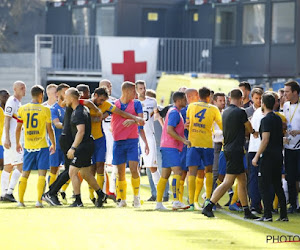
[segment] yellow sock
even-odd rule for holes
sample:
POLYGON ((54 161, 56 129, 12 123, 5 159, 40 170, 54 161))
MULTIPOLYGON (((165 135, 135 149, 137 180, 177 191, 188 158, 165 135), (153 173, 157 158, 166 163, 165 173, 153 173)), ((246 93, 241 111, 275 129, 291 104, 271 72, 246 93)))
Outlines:
POLYGON ((211 197, 213 186, 213 173, 208 172, 205 174, 206 180, 206 199, 210 199, 211 197))
POLYGON ((216 182, 217 186, 218 186, 223 182, 220 180, 218 178, 216 182))
POLYGON ((42 202, 42 196, 44 192, 44 189, 46 184, 46 180, 45 176, 39 176, 38 178, 37 189, 38 201, 41 202, 42 202))
POLYGON ((231 201, 231 205, 232 205, 237 202, 238 198, 238 183, 237 183, 234 188, 234 191, 233 196, 231 201))
POLYGON ((204 178, 202 178, 196 177, 196 186, 195 190, 194 203, 198 203, 199 196, 203 187, 204 183, 204 178))
POLYGON ((189 198, 189 202, 191 205, 194 204, 195 192, 195 184, 196 176, 191 176, 191 174, 188 178, 188 182, 189 198))
POLYGON ((103 190, 104 178, 104 174, 97 174, 97 182, 100 187, 101 190, 103 190))
POLYGON ((116 198, 117 200, 121 199, 119 188, 119 182, 117 177, 116 182, 116 198))
POLYGON ((52 173, 49 173, 50 178, 49 179, 49 186, 51 186, 55 181, 57 177, 57 175, 52 173))
POLYGON ((61 190, 64 192, 66 192, 66 190, 68 187, 71 181, 71 179, 70 179, 62 186, 61 190))
POLYGON ((92 201, 95 197, 94 194, 94 190, 90 185, 88 186, 89 190, 89 197, 92 201))
POLYGON ((119 181, 118 183, 120 196, 121 200, 126 200, 126 198, 127 184, 126 180, 122 181, 119 181))
POLYGON ((13 171, 13 169, 10 173, 9 180, 11 180, 12 175, 13 171))
POLYGON ((27 178, 23 177, 20 177, 19 182, 19 202, 24 203, 24 195, 26 190, 27 184, 27 178))
POLYGON ((173 195, 173 199, 174 201, 178 201, 179 199, 179 192, 180 182, 181 176, 179 175, 173 175, 172 186, 173 195))
POLYGON ((179 201, 182 202, 183 202, 183 198, 184 188, 184 180, 180 180, 179 196, 179 201))
POLYGON ((275 195, 273 203, 273 207, 274 209, 278 209, 278 197, 275 193, 275 195))
POLYGON ((138 196, 139 195, 140 181, 140 177, 136 178, 131 178, 131 182, 133 190, 134 196, 138 196))
POLYGON ((163 195, 168 179, 166 179, 161 177, 157 185, 157 202, 162 202, 163 195))

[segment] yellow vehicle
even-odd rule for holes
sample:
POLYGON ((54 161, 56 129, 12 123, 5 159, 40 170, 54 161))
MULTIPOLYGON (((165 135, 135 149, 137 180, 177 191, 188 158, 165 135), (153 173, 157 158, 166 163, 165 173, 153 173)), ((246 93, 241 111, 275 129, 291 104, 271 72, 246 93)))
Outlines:
POLYGON ((158 104, 163 105, 168 105, 171 101, 171 97, 173 92, 177 91, 180 87, 184 86, 188 88, 193 88, 198 89, 205 86, 211 89, 216 92, 223 92, 227 95, 233 88, 237 88, 239 84, 239 81, 230 77, 230 75, 208 74, 192 74, 188 73, 183 75, 171 75, 163 74, 159 80, 156 91, 157 95, 157 100, 158 104))

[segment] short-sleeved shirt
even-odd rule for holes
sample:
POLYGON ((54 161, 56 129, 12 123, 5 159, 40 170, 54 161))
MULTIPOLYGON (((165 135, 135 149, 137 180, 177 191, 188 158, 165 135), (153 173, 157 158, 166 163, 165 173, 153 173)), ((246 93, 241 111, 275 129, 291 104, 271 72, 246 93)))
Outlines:
MULTIPOLYGON (((103 130, 106 135, 109 133, 111 134, 111 125, 112 113, 110 112, 105 112, 108 113, 108 116, 103 120, 102 125, 103 130)), ((108 102, 112 104, 113 106, 116 99, 116 98, 110 96, 108 100, 108 102)))
POLYGON ((85 133, 81 143, 87 142, 91 137, 91 123, 90 114, 87 108, 86 108, 80 104, 75 108, 77 109, 73 110, 71 117, 71 133, 74 140, 77 133, 77 125, 81 125, 81 124, 85 125, 85 133))
MULTIPOLYGON (((63 123, 66 109, 65 107, 61 107, 58 103, 55 103, 50 109, 51 111, 52 121, 56 119, 60 120, 58 121, 62 123, 63 123)), ((53 124, 56 140, 56 144, 58 149, 59 147, 59 139, 61 135, 62 131, 62 129, 59 129, 53 124)))
MULTIPOLYGON (((136 99, 134 99, 134 108, 136 113, 139 114, 143 114, 143 109, 142 105, 140 101, 136 99)), ((128 103, 125 104, 120 101, 121 107, 119 108, 123 111, 125 111, 128 105, 128 103)))
POLYGON ((271 133, 270 134, 269 142, 264 152, 275 153, 281 153, 283 148, 283 136, 282 121, 280 117, 273 112, 269 112, 261 121, 261 123, 259 131, 260 132, 260 136, 262 139, 262 133, 267 132, 271 133))
POLYGON ((24 132, 24 142, 25 140, 24 147, 26 149, 39 149, 49 147, 46 138, 46 124, 52 122, 51 117, 51 113, 50 109, 46 107, 41 104, 35 103, 28 103, 28 104, 21 106, 18 111, 18 121, 23 122, 24 132))
MULTIPOLYGON (((187 106, 181 109, 180 112, 183 118, 185 124, 186 122, 186 115, 188 107, 188 104, 187 106)), ((188 138, 188 129, 185 129, 184 132, 185 137, 188 138)))
POLYGON ((180 115, 177 110, 173 109, 175 110, 172 110, 169 114, 168 122, 168 126, 171 126, 175 128, 179 123, 181 119, 180 115))
POLYGON ((188 138, 192 145, 192 147, 213 148, 212 132, 213 128, 214 122, 218 125, 221 130, 222 128, 222 118, 219 109, 215 106, 205 102, 197 102, 189 104, 187 111, 187 115, 186 120, 189 124, 189 136, 188 138))
POLYGON ((144 118, 145 122, 144 129, 146 137, 154 134, 154 113, 157 108, 157 103, 155 99, 150 97, 145 97, 147 98, 143 101, 141 101, 142 106, 143 110, 144 118))
POLYGON ((228 108, 225 109, 222 116, 223 124, 224 147, 224 151, 242 151, 244 150, 245 140, 245 126, 244 124, 248 121, 247 116, 245 110, 238 107, 236 105, 230 104, 228 108))
MULTIPOLYGON (((92 135, 95 140, 100 138, 103 137, 102 122, 103 121, 93 121, 91 124, 91 131, 92 135)), ((112 112, 116 109, 115 105, 114 105, 107 101, 104 101, 103 104, 98 106, 102 113, 108 112, 112 112)), ((96 117, 96 113, 94 110, 90 110, 90 116, 92 117, 96 117)))
POLYGON ((3 109, 2 108, 1 106, 0 109, 0 145, 2 145, 2 140, 1 140, 4 127, 4 118, 5 118, 3 109))

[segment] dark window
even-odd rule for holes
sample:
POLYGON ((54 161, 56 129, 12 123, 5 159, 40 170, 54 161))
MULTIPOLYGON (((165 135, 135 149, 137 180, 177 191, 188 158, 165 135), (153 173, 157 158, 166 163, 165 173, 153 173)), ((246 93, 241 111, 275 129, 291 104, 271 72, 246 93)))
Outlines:
POLYGON ((82 8, 74 8, 72 11, 72 34, 75 35, 81 35, 88 36, 89 34, 90 13, 90 8, 86 7, 82 8))
POLYGON ((115 24, 115 8, 112 6, 108 6, 104 7, 101 7, 97 8, 96 30, 96 35, 105 36, 112 36, 116 33, 114 32, 115 30, 114 28, 115 24))

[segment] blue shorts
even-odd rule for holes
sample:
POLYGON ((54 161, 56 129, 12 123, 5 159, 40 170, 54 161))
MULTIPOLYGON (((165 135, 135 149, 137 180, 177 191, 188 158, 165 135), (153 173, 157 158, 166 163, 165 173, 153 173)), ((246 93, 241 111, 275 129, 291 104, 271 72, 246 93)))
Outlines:
POLYGON ((176 167, 181 166, 181 155, 180 157, 181 152, 178 149, 174 148, 166 148, 162 147, 160 150, 162 155, 162 167, 165 168, 176 167))
MULTIPOLYGON (((226 159, 224 153, 224 151, 221 151, 219 157, 218 170, 218 174, 221 175, 225 175, 226 173, 226 159)), ((244 166, 245 171, 247 168, 246 158, 244 154, 243 160, 244 166)))
POLYGON ((103 137, 99 138, 95 140, 94 139, 94 144, 95 148, 94 153, 92 157, 93 164, 95 164, 97 162, 105 162, 106 160, 106 139, 104 135, 103 137))
POLYGON ((0 159, 4 159, 3 158, 4 149, 2 145, 0 145, 0 159))
POLYGON ((203 170, 205 165, 206 166, 213 165, 214 155, 214 149, 212 148, 198 148, 192 147, 187 149, 187 166, 198 166, 198 170, 203 170))
POLYGON ((185 144, 181 153, 180 151, 180 157, 181 163, 180 165, 183 171, 188 171, 188 168, 186 164, 186 157, 187 151, 187 147, 185 144))
POLYGON ((28 171, 36 169, 36 167, 40 170, 48 170, 49 168, 49 148, 47 147, 48 148, 43 148, 38 151, 32 151, 30 152, 25 149, 24 150, 23 170, 24 171, 28 171))
POLYGON ((118 165, 126 163, 130 161, 134 161, 139 162, 138 140, 139 139, 127 139, 129 140, 115 141, 114 140, 113 149, 113 159, 112 164, 114 165, 118 165))
POLYGON ((64 156, 63 151, 59 148, 57 148, 54 154, 50 155, 50 166, 53 167, 59 167, 59 166, 64 164, 64 156))

